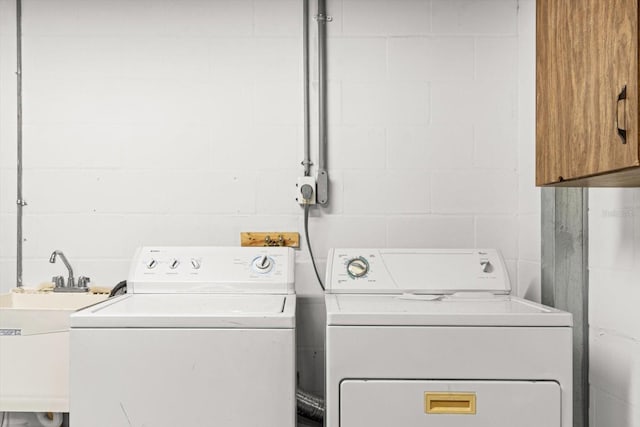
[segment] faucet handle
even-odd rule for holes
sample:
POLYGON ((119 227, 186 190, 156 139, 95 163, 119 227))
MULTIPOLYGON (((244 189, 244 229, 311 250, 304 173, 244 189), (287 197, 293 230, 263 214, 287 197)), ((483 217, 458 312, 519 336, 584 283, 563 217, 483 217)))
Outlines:
POLYGON ((52 278, 52 282, 54 286, 54 288, 61 288, 65 286, 64 281, 64 277, 62 276, 53 276, 52 278))
POLYGON ((78 283, 77 287, 80 288, 87 288, 91 280, 90 277, 82 276, 81 275, 78 279, 78 283))

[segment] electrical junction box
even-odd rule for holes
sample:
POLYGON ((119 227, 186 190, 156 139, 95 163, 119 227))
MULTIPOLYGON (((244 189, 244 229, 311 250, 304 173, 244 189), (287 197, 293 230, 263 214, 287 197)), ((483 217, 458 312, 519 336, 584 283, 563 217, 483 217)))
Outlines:
POLYGON ((311 205, 316 204, 316 182, 314 178, 309 176, 299 177, 296 184, 296 200, 299 204, 304 205, 311 205))

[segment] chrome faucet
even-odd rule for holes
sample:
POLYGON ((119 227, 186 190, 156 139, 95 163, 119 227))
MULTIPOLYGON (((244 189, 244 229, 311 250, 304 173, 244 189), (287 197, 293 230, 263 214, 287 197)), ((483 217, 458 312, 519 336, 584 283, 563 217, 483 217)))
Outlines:
MULTIPOLYGON (((68 270, 69 276, 67 282, 67 287, 75 287, 75 282, 73 270, 68 260, 62 251, 56 250, 51 254, 49 261, 51 263, 55 263, 57 255, 58 257, 59 255, 68 270)), ((64 287, 64 278, 62 281, 62 287, 64 287)), ((54 283, 59 283, 59 280, 57 281, 54 280, 54 283)))
POLYGON ((88 277, 79 277, 77 287, 75 282, 73 270, 68 260, 62 251, 56 249, 51 255, 49 261, 51 263, 55 263, 57 257, 59 256, 67 269, 69 274, 66 285, 65 284, 63 276, 55 276, 51 279, 54 285, 54 292, 85 292, 89 290, 87 286, 90 280, 88 277))

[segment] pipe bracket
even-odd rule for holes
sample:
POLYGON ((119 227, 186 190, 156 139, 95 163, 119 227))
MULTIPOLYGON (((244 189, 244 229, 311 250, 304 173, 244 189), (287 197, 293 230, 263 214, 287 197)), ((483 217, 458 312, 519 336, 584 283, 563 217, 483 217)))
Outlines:
POLYGON ((17 201, 16 199, 16 204, 20 206, 27 206, 27 202, 26 201, 22 199, 18 199, 17 201))
POLYGON ((328 22, 332 22, 333 21, 333 17, 331 15, 317 14, 319 15, 315 15, 313 19, 316 21, 320 22, 321 21, 328 22))

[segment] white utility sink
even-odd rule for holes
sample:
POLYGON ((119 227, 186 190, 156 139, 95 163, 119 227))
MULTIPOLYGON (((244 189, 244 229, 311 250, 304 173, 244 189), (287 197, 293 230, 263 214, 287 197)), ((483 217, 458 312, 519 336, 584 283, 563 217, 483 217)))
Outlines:
POLYGON ((69 364, 69 315, 79 309, 105 300, 108 296, 104 294, 82 293, 66 293, 38 292, 34 290, 16 291, 0 295, 0 411, 31 412, 68 412, 69 364))

